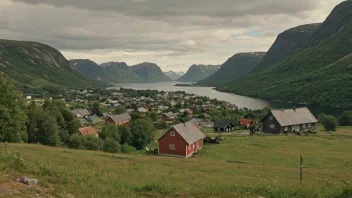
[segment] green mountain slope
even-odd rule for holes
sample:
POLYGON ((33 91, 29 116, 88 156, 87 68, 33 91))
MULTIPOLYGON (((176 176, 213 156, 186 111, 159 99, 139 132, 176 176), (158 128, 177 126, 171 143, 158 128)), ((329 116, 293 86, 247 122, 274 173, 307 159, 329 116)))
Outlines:
POLYGON ((253 53, 242 53, 236 54, 230 58, 222 65, 221 66, 219 70, 210 76, 205 79, 198 82, 197 85, 204 86, 215 86, 227 83, 233 80, 238 79, 248 73, 255 68, 262 59, 265 54, 264 52, 255 52, 253 53))
POLYGON ((122 62, 110 62, 99 65, 104 69, 105 74, 105 78, 109 81, 114 82, 143 82, 143 79, 137 75, 134 71, 132 67, 128 66, 126 63, 122 62))
POLYGON ((301 49, 297 49, 292 55, 286 56, 280 63, 269 65, 266 69, 252 72, 240 79, 218 88, 220 90, 245 95, 269 99, 277 99, 285 101, 301 102, 332 106, 347 106, 352 107, 352 28, 352 1, 345 1, 336 7, 325 21, 311 35, 305 47, 301 49))
POLYGON ((15 81, 18 87, 25 85, 31 87, 53 86, 54 87, 79 88, 84 88, 96 86, 102 86, 101 82, 94 81, 82 75, 74 70, 72 66, 59 51, 49 46, 40 43, 23 41, 0 40, 0 72, 3 72, 15 81))
POLYGON ((103 80, 105 79, 105 75, 103 67, 100 66, 96 63, 88 59, 72 59, 74 60, 69 60, 69 61, 74 68, 81 73, 86 76, 92 79, 97 80, 103 80))
POLYGON ((220 66, 218 65, 192 65, 184 75, 177 80, 177 81, 184 82, 197 82, 206 78, 213 74, 218 70, 220 66))
POLYGON ((132 66, 133 70, 139 77, 143 79, 144 82, 162 82, 171 81, 171 79, 163 73, 159 66, 153 63, 149 63, 145 62, 134 66, 132 66))

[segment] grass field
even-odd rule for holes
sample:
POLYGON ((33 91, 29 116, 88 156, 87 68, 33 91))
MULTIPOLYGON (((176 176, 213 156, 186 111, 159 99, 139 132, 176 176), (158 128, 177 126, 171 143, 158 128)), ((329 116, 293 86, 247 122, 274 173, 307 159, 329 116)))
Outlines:
POLYGON ((25 191, 23 185, 19 191, 32 195, 62 197, 256 197, 260 196, 269 197, 352 197, 352 187, 352 137, 352 127, 342 127, 332 136, 324 132, 315 136, 260 136, 246 137, 226 136, 224 141, 218 145, 208 145, 194 158, 187 159, 136 154, 136 155, 111 154, 99 152, 82 151, 48 147, 39 145, 9 144, 8 147, 11 152, 18 151, 21 155, 1 153, 0 162, 0 196, 7 197, 15 196, 17 194, 2 193, 5 183, 14 182, 17 177, 25 175, 38 179, 40 189, 35 188, 25 191), (303 184, 299 183, 299 155, 303 155, 304 168, 303 173, 303 184))

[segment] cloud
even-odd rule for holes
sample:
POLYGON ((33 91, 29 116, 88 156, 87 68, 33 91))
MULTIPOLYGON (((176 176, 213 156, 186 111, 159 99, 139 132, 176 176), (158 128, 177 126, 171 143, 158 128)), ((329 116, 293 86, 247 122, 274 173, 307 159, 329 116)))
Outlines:
POLYGON ((146 61, 156 63, 164 68, 172 69, 177 71, 186 70, 191 64, 221 64, 235 53, 247 51, 266 51, 274 41, 277 34, 287 29, 298 25, 323 21, 335 5, 343 0, 298 0, 294 1, 278 0, 215 0, 179 0, 175 1, 159 0, 84 0, 84 4, 82 0, 0 0, 0 37, 6 39, 31 40, 45 43, 59 49, 68 59, 75 58, 88 58, 100 63, 110 61, 124 61, 131 65, 146 61))

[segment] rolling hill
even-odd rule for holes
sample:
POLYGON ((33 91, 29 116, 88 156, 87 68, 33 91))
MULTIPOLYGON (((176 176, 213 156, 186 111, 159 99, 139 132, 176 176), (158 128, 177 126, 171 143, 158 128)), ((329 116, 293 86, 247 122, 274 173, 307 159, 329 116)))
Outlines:
POLYGON ((184 75, 177 80, 177 81, 184 82, 196 82, 204 79, 215 73, 219 68, 221 66, 217 65, 192 65, 184 75))
POLYGON ((39 43, 26 41, 0 40, 0 72, 4 73, 15 81, 16 85, 19 87, 27 86, 28 87, 36 87, 36 88, 45 86, 50 87, 81 88, 86 88, 99 86, 103 86, 102 82, 94 81, 76 71, 72 66, 59 51, 47 45, 39 43))
POLYGON ((254 52, 252 53, 242 53, 236 54, 230 58, 222 65, 221 65, 220 69, 210 76, 198 82, 197 85, 202 86, 215 86, 227 83, 233 80, 238 79, 243 76, 245 75, 255 68, 262 59, 265 54, 264 52, 254 52))
POLYGON ((317 104, 327 106, 337 106, 352 107, 352 21, 352 1, 344 1, 333 9, 331 13, 321 25, 309 25, 304 27, 313 27, 307 35, 306 29, 302 29, 302 26, 289 30, 292 35, 303 34, 303 40, 301 44, 292 41, 288 46, 296 46, 291 49, 289 53, 282 54, 279 59, 273 61, 274 52, 285 51, 285 45, 277 45, 284 42, 284 34, 279 35, 274 44, 255 70, 243 77, 218 88, 218 90, 256 97, 275 100, 290 101, 300 103, 317 104))

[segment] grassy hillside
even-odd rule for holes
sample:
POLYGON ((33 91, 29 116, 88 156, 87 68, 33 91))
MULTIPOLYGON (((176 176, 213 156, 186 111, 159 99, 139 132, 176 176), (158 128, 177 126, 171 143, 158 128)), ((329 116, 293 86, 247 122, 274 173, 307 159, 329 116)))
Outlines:
POLYGON ((222 65, 221 65, 220 69, 210 76, 205 79, 198 82, 197 85, 204 86, 215 86, 227 83, 239 78, 245 75, 254 69, 262 59, 265 54, 266 53, 260 52, 255 52, 253 53, 242 53, 236 54, 230 58, 222 65))
POLYGON ((297 49, 293 55, 287 56, 279 63, 271 65, 263 70, 256 70, 239 79, 219 88, 219 90, 237 93, 239 94, 269 99, 276 99, 286 101, 300 102, 330 106, 352 106, 352 76, 352 47, 351 43, 352 25, 352 1, 345 1, 336 7, 324 23, 319 26, 310 39, 307 46, 301 49, 297 49), (338 30, 332 33, 331 30, 338 30), (338 21, 338 23, 333 23, 333 21, 338 21))
POLYGON ((197 82, 206 78, 213 74, 218 70, 220 66, 218 65, 192 65, 184 75, 177 80, 177 81, 186 82, 197 82))
POLYGON ((352 193, 352 184, 348 182, 352 177, 352 156, 349 152, 352 148, 352 127, 339 128, 334 136, 327 136, 323 133, 316 137, 280 136, 270 136, 238 137, 234 135, 227 135, 221 145, 208 145, 194 158, 189 159, 146 155, 126 155, 53 148, 37 145, 9 144, 8 148, 12 152, 17 151, 22 154, 22 158, 11 153, 8 158, 2 151, 0 159, 1 176, 6 175, 11 182, 17 177, 25 175, 39 179, 39 187, 43 188, 40 192, 58 197, 177 197, 256 197, 260 196, 269 197, 343 197, 343 191, 352 193), (304 161, 303 184, 299 185, 299 155, 303 155, 304 161))
POLYGON ((59 51, 49 46, 40 43, 20 41, 0 40, 0 72, 3 72, 11 78, 15 80, 18 86, 22 86, 25 85, 35 87, 47 86, 73 88, 84 88, 96 86, 102 86, 102 84, 89 79, 74 70, 70 64, 62 55, 59 51))

